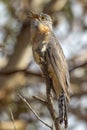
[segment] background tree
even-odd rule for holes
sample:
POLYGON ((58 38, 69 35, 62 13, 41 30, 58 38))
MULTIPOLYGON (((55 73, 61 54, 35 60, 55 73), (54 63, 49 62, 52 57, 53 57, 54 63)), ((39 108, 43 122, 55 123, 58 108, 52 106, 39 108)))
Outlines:
MULTIPOLYGON (((49 14, 52 18, 53 22, 54 32, 56 36, 60 41, 66 57, 69 65, 70 74, 71 80, 71 84, 73 91, 72 97, 71 98, 71 102, 69 106, 69 130, 79 130, 81 129, 86 130, 87 126, 87 87, 87 2, 84 0, 31 0, 1 0, 0 3, 0 121, 1 121, 0 125, 0 129, 11 129, 14 127, 13 123, 11 124, 12 117, 9 108, 11 109, 14 117, 14 122, 17 129, 30 129, 34 130, 39 129, 48 129, 47 127, 40 123, 29 109, 25 106, 23 101, 17 96, 18 91, 29 101, 36 111, 44 121, 50 124, 51 120, 50 115, 44 105, 36 100, 31 96, 39 96, 43 98, 45 97, 45 84, 40 69, 35 63, 32 56, 32 52, 30 46, 30 21, 27 17, 23 10, 30 9, 37 12, 43 12, 49 14)), ((55 102, 55 108, 57 111, 57 105, 55 102)))

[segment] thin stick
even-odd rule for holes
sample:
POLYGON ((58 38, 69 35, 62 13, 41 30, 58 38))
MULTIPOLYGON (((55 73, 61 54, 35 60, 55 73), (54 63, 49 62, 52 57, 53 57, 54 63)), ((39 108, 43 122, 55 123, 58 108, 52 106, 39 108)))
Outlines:
POLYGON ((12 122, 13 122, 14 130, 16 130, 15 122, 13 114, 11 108, 9 108, 11 116, 12 122))
POLYGON ((33 98, 39 101, 45 105, 48 103, 45 101, 45 100, 38 96, 33 96, 33 98))
POLYGON ((41 121, 43 124, 51 129, 52 129, 52 127, 42 120, 40 118, 38 115, 29 103, 28 101, 27 103, 27 101, 23 96, 18 93, 18 95, 26 104, 33 113, 37 119, 41 121))

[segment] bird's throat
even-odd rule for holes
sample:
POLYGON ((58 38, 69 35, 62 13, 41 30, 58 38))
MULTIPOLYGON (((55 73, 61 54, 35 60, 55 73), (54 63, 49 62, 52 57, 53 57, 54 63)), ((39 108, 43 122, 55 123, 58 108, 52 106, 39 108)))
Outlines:
POLYGON ((46 26, 42 24, 40 24, 38 28, 38 31, 42 34, 48 35, 46 34, 50 32, 50 31, 49 27, 46 26))

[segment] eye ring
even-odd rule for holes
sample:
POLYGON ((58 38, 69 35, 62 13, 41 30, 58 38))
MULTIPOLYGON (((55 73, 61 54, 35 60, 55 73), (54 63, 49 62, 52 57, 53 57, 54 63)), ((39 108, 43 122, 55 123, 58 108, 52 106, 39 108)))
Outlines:
POLYGON ((46 18, 43 16, 40 18, 44 20, 46 18))
POLYGON ((47 19, 43 16, 41 15, 40 15, 40 19, 43 20, 47 19))

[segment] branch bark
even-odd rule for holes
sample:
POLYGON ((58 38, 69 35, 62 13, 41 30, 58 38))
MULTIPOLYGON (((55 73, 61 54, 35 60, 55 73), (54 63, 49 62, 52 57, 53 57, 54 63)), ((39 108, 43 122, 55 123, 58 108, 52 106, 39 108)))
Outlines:
POLYGON ((52 86, 52 82, 48 75, 49 75, 47 71, 46 72, 47 68, 47 65, 43 63, 44 69, 43 67, 43 72, 45 77, 46 87, 46 92, 47 100, 46 98, 47 105, 46 103, 49 113, 50 111, 50 114, 54 124, 56 130, 62 130, 61 127, 61 126, 58 120, 58 116, 56 116, 56 113, 54 108, 53 99, 51 91, 52 86))
POLYGON ((26 100, 22 95, 18 94, 19 97, 25 102, 28 107, 33 113, 38 120, 43 123, 43 124, 51 129, 52 129, 52 127, 42 120, 40 118, 38 115, 29 103, 29 102, 26 101, 26 100))
POLYGON ((57 118, 56 113, 54 109, 53 100, 51 93, 51 82, 49 78, 47 76, 46 78, 46 88, 47 102, 47 107, 50 113, 52 119, 54 123, 54 125, 56 129, 57 130, 62 130, 59 122, 58 121, 58 116, 57 118))

